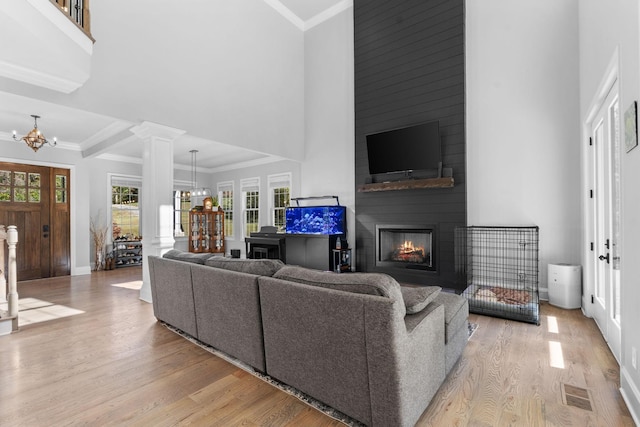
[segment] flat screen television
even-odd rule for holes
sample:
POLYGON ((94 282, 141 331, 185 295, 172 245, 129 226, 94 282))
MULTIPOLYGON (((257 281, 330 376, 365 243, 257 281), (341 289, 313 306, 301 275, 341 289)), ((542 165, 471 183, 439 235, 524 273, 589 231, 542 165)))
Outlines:
POLYGON ((438 120, 413 126, 371 134, 366 136, 369 171, 371 175, 377 174, 410 171, 439 169, 441 165, 441 145, 438 120))
POLYGON ((287 234, 318 234, 323 235, 346 234, 346 206, 319 206, 297 207, 288 207, 285 211, 285 226, 287 234))

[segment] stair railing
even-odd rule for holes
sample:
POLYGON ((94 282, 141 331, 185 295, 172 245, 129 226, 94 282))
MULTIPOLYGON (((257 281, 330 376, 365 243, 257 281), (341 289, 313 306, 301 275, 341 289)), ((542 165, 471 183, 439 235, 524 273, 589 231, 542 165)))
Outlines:
POLYGON ((91 33, 89 0, 49 0, 53 3, 56 4, 61 11, 73 22, 80 28, 82 29, 87 36, 93 40, 91 33))

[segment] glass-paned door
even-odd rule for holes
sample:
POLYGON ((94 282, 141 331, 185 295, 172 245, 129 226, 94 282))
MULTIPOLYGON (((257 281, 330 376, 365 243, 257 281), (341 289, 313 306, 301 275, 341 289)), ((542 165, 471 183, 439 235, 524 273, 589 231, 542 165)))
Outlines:
POLYGON ((621 223, 620 186, 620 123, 617 84, 614 84, 606 97, 593 121, 591 130, 593 145, 592 155, 593 205, 593 229, 594 243, 593 247, 594 285, 593 314, 596 321, 616 358, 620 361, 621 337, 620 314, 621 299, 620 290, 620 262, 621 254, 620 227, 621 223))

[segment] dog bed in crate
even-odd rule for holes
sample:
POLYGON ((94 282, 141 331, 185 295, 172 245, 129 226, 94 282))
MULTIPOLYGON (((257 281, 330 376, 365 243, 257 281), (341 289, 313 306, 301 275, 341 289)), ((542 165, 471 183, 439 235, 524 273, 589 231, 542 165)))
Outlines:
POLYGON ((472 284, 467 287, 463 294, 467 299, 469 304, 469 311, 473 313, 505 318, 532 323, 539 324, 539 305, 538 292, 535 290, 518 287, 482 285, 472 284))

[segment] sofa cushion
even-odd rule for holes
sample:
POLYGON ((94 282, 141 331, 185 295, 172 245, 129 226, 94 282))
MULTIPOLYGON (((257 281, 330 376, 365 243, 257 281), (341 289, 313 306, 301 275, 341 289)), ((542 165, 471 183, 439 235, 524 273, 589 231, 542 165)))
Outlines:
MULTIPOLYGON (((285 265, 272 277, 309 285, 322 287, 355 293, 381 296, 389 298, 399 302, 403 301, 400 285, 390 276, 380 273, 357 273, 337 274, 333 272, 321 271, 302 267, 285 265)), ((403 312, 403 316, 407 312, 403 312)))
POLYGON ((272 276, 285 265, 280 259, 242 259, 218 257, 211 257, 205 261, 205 265, 218 268, 251 274, 262 276, 272 276))
POLYGON ((163 258, 178 260, 198 264, 203 264, 208 258, 212 257, 212 253, 192 253, 174 249, 167 251, 163 256, 163 258))
POLYGON ((428 304, 434 300, 441 290, 441 287, 436 286, 416 287, 401 286, 401 290, 406 309, 407 314, 414 314, 423 310, 428 304))

